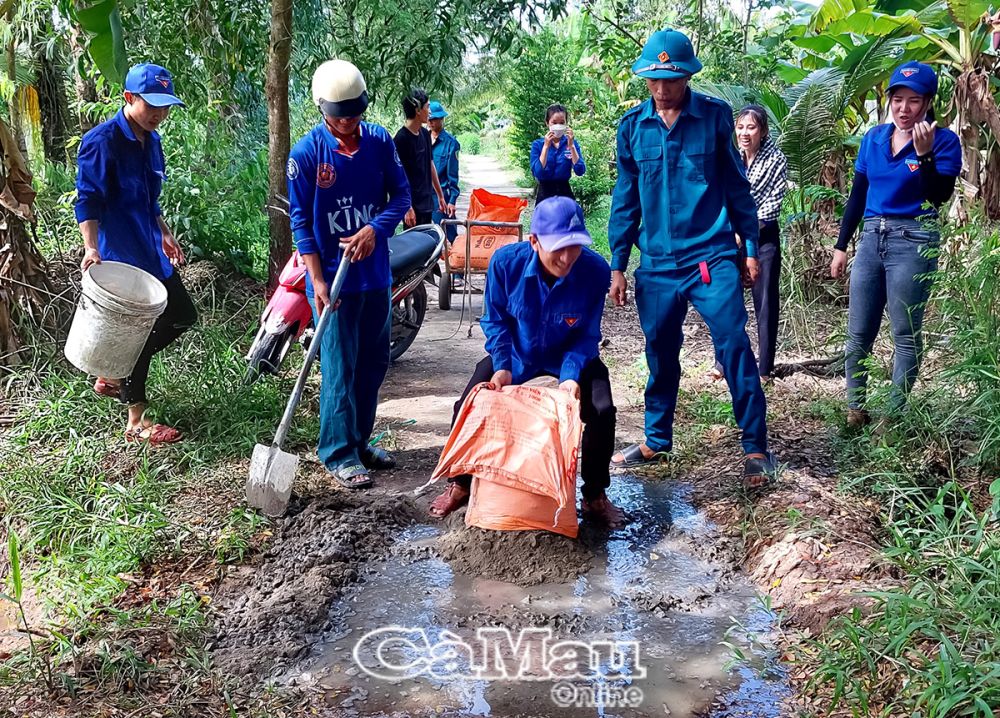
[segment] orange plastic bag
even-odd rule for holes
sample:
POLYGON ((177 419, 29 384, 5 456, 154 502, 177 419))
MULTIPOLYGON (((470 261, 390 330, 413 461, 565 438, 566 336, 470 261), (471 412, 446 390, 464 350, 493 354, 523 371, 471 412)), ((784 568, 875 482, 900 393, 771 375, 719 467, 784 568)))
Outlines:
MULTIPOLYGON (((519 222, 522 214, 528 204, 527 199, 494 194, 480 188, 472 192, 468 216, 469 220, 501 222, 519 222)), ((473 226, 469 243, 471 247, 470 265, 472 269, 485 270, 493 253, 498 249, 517 240, 518 234, 516 229, 504 229, 473 226)), ((461 233, 448 251, 449 265, 454 272, 465 269, 467 237, 461 233)))
POLYGON ((508 386, 498 391, 483 383, 472 389, 461 408, 431 480, 470 473, 475 478, 465 523, 487 529, 500 530, 523 530, 544 529, 575 538, 578 531, 576 512, 576 480, 579 443, 583 430, 578 401, 565 391, 535 386, 508 386))

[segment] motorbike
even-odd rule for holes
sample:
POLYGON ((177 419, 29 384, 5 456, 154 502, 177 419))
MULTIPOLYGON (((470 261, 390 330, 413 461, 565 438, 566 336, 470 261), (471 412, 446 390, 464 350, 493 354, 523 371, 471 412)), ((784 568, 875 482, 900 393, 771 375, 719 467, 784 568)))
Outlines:
MULTIPOLYGON (((445 232, 435 223, 415 227, 389 238, 390 265, 392 274, 390 359, 395 362, 413 344, 424 319, 428 303, 426 283, 441 257, 445 239, 445 232)), ((306 265, 296 250, 289 259, 279 277, 279 285, 262 313, 260 327, 246 357, 248 367, 245 379, 249 385, 265 374, 277 374, 293 343, 300 340, 306 348, 313 335, 313 315, 306 296, 306 265)))

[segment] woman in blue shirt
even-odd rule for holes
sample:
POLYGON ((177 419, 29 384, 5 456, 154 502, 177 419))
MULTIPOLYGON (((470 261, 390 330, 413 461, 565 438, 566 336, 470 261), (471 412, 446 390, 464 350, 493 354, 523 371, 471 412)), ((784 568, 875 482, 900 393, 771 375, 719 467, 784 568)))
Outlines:
POLYGON ((586 168, 579 145, 574 138, 573 130, 567 126, 567 109, 559 104, 553 104, 547 108, 545 120, 548 130, 545 136, 534 141, 531 150, 531 167, 533 175, 538 182, 536 197, 536 204, 548 197, 557 196, 574 197, 569 181, 572 173, 581 176, 586 172, 586 168))
POLYGON ((848 396, 848 426, 856 430, 871 420, 865 408, 867 377, 866 360, 870 357, 884 311, 888 310, 895 348, 890 411, 901 410, 916 379, 922 350, 921 322, 937 263, 938 232, 933 228, 940 206, 950 199, 962 166, 960 141, 955 133, 934 123, 931 106, 938 84, 937 76, 928 65, 911 61, 894 70, 888 87, 892 122, 876 126, 865 135, 858 153, 855 177, 831 265, 831 276, 840 277, 846 269, 848 241, 864 221, 850 279, 846 373, 848 396))

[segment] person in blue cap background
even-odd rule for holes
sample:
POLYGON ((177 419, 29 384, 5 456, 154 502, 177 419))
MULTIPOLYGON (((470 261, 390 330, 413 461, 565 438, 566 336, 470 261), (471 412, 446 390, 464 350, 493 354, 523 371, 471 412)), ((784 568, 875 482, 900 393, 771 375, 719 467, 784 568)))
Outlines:
MULTIPOLYGON (((456 204, 460 194, 459 175, 459 154, 461 147, 457 139, 444 128, 444 120, 449 114, 440 101, 431 101, 429 105, 429 114, 428 125, 430 132, 434 164, 445 201, 445 210, 435 209, 432 216, 432 221, 439 224, 444 218, 455 218, 456 204)), ((452 244, 457 236, 457 226, 448 226, 446 232, 447 240, 452 244)), ((456 287, 461 286, 461 275, 453 275, 456 287)))
POLYGON ((371 486, 370 469, 393 469, 396 461, 381 448, 368 446, 376 416, 379 391, 390 363, 391 273, 388 240, 411 205, 409 185, 391 136, 382 126, 361 121, 369 102, 365 79, 356 66, 345 60, 330 60, 317 67, 312 80, 312 96, 322 120, 291 149, 287 167, 291 231, 308 273, 306 291, 316 323, 331 301, 330 288, 344 252, 350 256, 351 264, 321 342, 320 434, 316 453, 335 481, 350 490, 371 486))
POLYGON ((939 82, 931 66, 912 61, 899 66, 891 76, 888 89, 891 121, 872 128, 864 136, 857 156, 855 178, 845 210, 831 266, 832 277, 840 277, 846 271, 848 242, 863 220, 863 226, 850 278, 848 334, 846 346, 846 376, 848 396, 848 426, 856 430, 871 420, 865 406, 868 371, 866 367, 885 312, 889 314, 895 350, 889 413, 900 410, 916 379, 923 346, 921 331, 924 310, 932 284, 931 274, 936 270, 939 233, 932 228, 940 206, 950 200, 963 165, 959 137, 949 129, 936 127, 931 107, 939 82))
POLYGON ((562 104, 554 104, 547 107, 545 119, 547 130, 545 137, 534 140, 531 147, 530 162, 533 175, 538 182, 536 193, 536 203, 549 197, 558 196, 574 197, 569 181, 572 175, 583 176, 587 170, 579 144, 575 139, 573 131, 568 125, 568 111, 562 104))
MULTIPOLYGON (((428 126, 430 131, 434 163, 445 200, 445 211, 435 210, 433 217, 433 222, 438 223, 444 218, 454 218, 456 201, 460 195, 459 178, 459 153, 461 148, 457 139, 444 128, 444 120, 449 114, 439 101, 431 101, 429 105, 429 113, 428 126)), ((449 241, 454 241, 457 229, 450 226, 447 233, 449 241)))
MULTIPOLYGON (((610 280, 609 264, 588 246, 592 240, 586 229, 582 208, 571 198, 553 197, 538 203, 533 214, 529 242, 512 243, 498 250, 490 261, 484 299, 484 315, 481 321, 488 356, 479 362, 463 394, 455 404, 452 424, 468 394, 481 382, 490 382, 495 388, 523 383, 540 376, 558 377, 561 388, 581 400, 581 418, 585 426, 581 444, 582 509, 585 516, 612 527, 620 526, 625 516, 605 495, 610 482, 609 462, 614 449, 616 408, 613 403, 608 369, 600 359, 601 320, 610 280)), ((454 477, 445 491, 430 506, 431 515, 442 518, 468 502, 471 476, 454 477)))
POLYGON ((665 29, 650 36, 632 70, 645 79, 651 97, 622 117, 617 136, 618 174, 609 222, 609 242, 612 254, 612 300, 621 307, 627 299, 626 274, 633 245, 640 249, 640 264, 635 273, 637 310, 645 337, 649 376, 645 393, 645 440, 616 453, 612 465, 618 469, 661 461, 673 447, 672 427, 679 386, 682 327, 690 302, 707 323, 732 396, 735 418, 742 431, 742 446, 745 453, 744 484, 749 488, 761 486, 775 474, 775 459, 768 449, 765 399, 746 327, 747 317, 734 232, 742 238, 747 257, 748 284, 757 279, 758 216, 741 160, 732 141, 734 126, 732 109, 722 101, 689 90, 689 79, 702 68, 687 37, 677 30, 665 29))
POLYGON ((84 134, 79 149, 75 214, 83 237, 84 255, 81 265, 82 271, 105 260, 121 262, 144 270, 159 279, 167 289, 168 304, 157 320, 130 377, 98 377, 93 390, 102 395, 117 398, 128 406, 125 441, 156 444, 176 442, 182 438, 177 428, 153 423, 145 417, 148 402, 146 387, 151 359, 197 321, 197 312, 174 267, 184 264, 184 252, 164 220, 158 200, 166 175, 165 160, 158 130, 174 106, 185 106, 175 94, 171 74, 159 65, 146 63, 131 67, 124 81, 124 106, 111 118, 84 134))

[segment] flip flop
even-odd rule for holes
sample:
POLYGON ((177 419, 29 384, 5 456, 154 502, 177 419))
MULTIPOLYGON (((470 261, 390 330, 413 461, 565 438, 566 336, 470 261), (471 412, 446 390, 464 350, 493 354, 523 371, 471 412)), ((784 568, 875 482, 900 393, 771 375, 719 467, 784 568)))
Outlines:
POLYGON ((433 518, 443 519, 459 508, 467 504, 469 500, 470 494, 469 490, 464 488, 455 482, 449 482, 448 486, 445 491, 436 498, 429 506, 429 513, 433 518))
POLYGON ((362 452, 361 459, 362 464, 368 469, 373 470, 390 470, 395 469, 397 464, 394 458, 382 448, 377 446, 369 446, 362 452))
POLYGON ((643 455, 639 444, 633 444, 621 451, 623 457, 623 461, 617 462, 613 460, 610 463, 610 467, 614 469, 633 468, 652 465, 657 465, 662 463, 669 457, 669 452, 663 451, 656 452, 648 459, 643 455))
POLYGON ((175 443, 180 441, 183 437, 180 431, 174 428, 161 424, 155 424, 149 427, 136 427, 125 432, 125 441, 128 443, 146 443, 152 446, 175 443))
POLYGON ((772 452, 765 453, 752 453, 746 455, 743 480, 743 488, 747 491, 755 491, 763 489, 776 482, 778 470, 778 463, 775 456, 772 452))
POLYGON ((120 397, 120 385, 111 383, 102 378, 98 378, 93 385, 93 391, 99 395, 116 399, 120 397))
POLYGON ((361 464, 345 464, 338 467, 330 472, 334 479, 342 486, 349 489, 360 489, 372 487, 373 483, 366 468, 361 464))

